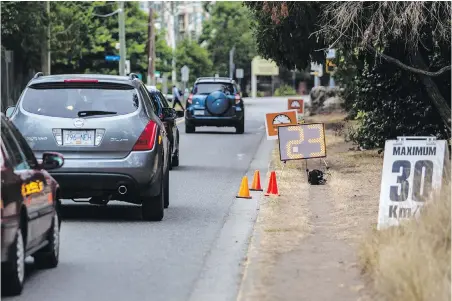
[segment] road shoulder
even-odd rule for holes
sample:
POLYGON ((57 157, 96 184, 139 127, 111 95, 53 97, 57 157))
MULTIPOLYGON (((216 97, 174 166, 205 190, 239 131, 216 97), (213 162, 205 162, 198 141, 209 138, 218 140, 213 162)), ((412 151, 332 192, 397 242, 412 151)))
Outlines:
MULTIPOLYGON (((189 298, 190 301, 235 301, 243 271, 243 262, 247 252, 250 239, 257 216, 259 208, 260 193, 251 191, 252 199, 238 199, 234 198, 219 235, 206 258, 202 271, 189 298)), ((273 146, 273 142, 265 139, 263 132, 260 144, 246 174, 250 180, 255 170, 260 170, 261 174, 265 174, 268 168, 268 164, 273 146)), ((238 189, 241 179, 237 179, 237 189, 238 189)))
MULTIPOLYGON (((332 130, 327 130, 328 162, 331 167, 332 177, 324 186, 312 186, 307 183, 304 163, 298 162, 289 162, 283 167, 279 160, 276 148, 273 155, 272 168, 276 170, 281 196, 273 198, 262 198, 260 209, 248 255, 246 267, 237 301, 312 300, 319 301, 328 300, 369 300, 368 292, 360 275, 357 265, 355 238, 360 236, 377 217, 375 213, 378 195, 373 187, 379 188, 379 175, 375 168, 359 173, 354 167, 360 165, 359 160, 355 162, 348 161, 344 163, 343 157, 350 153, 348 144, 332 130), (358 177, 364 182, 359 190, 365 193, 360 195, 352 181, 358 177)), ((370 158, 370 165, 379 167, 379 158, 370 158)), ((310 169, 318 168, 318 161, 310 160, 310 169)))

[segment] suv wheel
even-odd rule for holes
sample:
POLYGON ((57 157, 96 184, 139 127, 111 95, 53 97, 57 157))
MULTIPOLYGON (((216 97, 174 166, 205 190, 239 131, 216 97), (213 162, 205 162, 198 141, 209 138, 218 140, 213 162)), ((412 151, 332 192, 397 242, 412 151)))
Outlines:
POLYGON ((165 176, 163 173, 163 165, 162 168, 161 186, 160 193, 156 196, 150 197, 142 201, 142 216, 143 220, 150 221, 161 221, 164 217, 165 187, 165 176))
POLYGON ((58 265, 59 259, 60 234, 60 224, 58 214, 56 211, 52 222, 52 226, 49 232, 48 237, 49 244, 43 249, 34 255, 35 263, 38 267, 47 269, 54 268, 58 265))
POLYGON ((20 225, 16 233, 16 236, 13 244, 11 247, 11 256, 9 260, 2 267, 2 290, 8 295, 19 295, 22 291, 25 275, 25 249, 26 249, 21 227, 23 225, 20 225))
POLYGON ((185 123, 185 132, 188 133, 194 133, 195 131, 195 126, 191 125, 186 122, 185 123))
POLYGON ((236 129, 236 133, 238 134, 242 134, 244 133, 245 123, 243 118, 235 127, 236 129))

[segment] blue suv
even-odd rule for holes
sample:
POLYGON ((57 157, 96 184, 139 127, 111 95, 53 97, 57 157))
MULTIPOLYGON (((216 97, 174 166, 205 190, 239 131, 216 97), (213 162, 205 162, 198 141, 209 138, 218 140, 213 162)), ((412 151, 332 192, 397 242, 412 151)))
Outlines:
POLYGON ((235 127, 238 134, 244 134, 244 129, 245 119, 244 104, 238 87, 234 80, 229 78, 215 77, 203 77, 197 79, 187 101, 185 119, 185 127, 186 133, 194 133, 196 127, 205 126, 228 127, 235 127))

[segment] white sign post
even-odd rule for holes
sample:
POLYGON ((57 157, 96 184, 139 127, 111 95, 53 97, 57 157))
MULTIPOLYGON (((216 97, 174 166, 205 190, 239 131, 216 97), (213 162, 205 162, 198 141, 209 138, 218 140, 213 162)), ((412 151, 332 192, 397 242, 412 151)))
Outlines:
POLYGON ((424 204, 441 189, 446 151, 446 140, 437 140, 433 137, 398 137, 398 140, 390 140, 386 141, 382 176, 377 229, 382 229, 387 227, 399 225, 400 221, 405 220, 411 217, 417 217, 424 204))
POLYGON ((312 62, 311 63, 311 74, 314 75, 314 86, 316 87, 320 86, 320 82, 319 78, 323 76, 323 64, 319 64, 312 62))
POLYGON ((189 78, 189 69, 185 64, 181 69, 181 79, 183 83, 183 93, 182 98, 185 99, 185 95, 186 83, 188 82, 189 78))
POLYGON ((241 79, 244 77, 244 70, 242 69, 236 69, 236 78, 241 79))
POLYGON ((181 78, 182 82, 186 83, 187 81, 188 83, 189 77, 189 69, 185 64, 181 69, 181 78))
POLYGON ((131 72, 130 61, 131 60, 126 60, 125 63, 125 74, 129 74, 131 72))

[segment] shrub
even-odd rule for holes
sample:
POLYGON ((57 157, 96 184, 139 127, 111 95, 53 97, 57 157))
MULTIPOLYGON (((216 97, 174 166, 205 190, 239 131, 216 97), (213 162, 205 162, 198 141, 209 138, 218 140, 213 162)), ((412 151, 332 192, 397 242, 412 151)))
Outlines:
POLYGON ((280 87, 275 90, 274 95, 277 96, 293 96, 297 95, 296 90, 292 87, 288 85, 281 85, 280 87))

